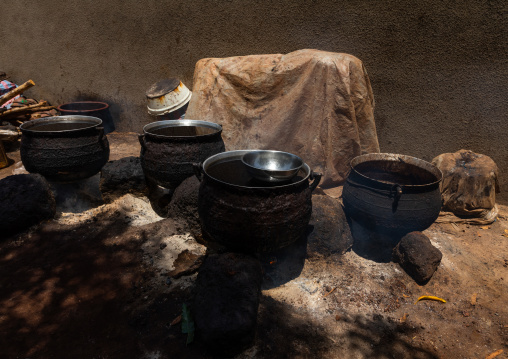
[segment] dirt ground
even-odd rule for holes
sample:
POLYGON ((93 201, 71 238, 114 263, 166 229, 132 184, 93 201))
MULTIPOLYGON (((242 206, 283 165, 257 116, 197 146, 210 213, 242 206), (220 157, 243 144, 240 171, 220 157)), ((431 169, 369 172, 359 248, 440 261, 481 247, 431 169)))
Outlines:
MULTIPOLYGON (((485 358, 492 353, 503 350, 496 358, 508 358, 508 241, 508 207, 500 206, 501 217, 490 226, 435 224, 424 232, 444 255, 438 270, 426 285, 420 287, 396 264, 390 261, 389 253, 355 245, 343 255, 328 245, 339 239, 319 221, 330 220, 318 211, 329 198, 318 193, 312 197, 315 210, 311 223, 312 235, 286 249, 263 258, 265 268, 255 344, 235 358, 485 358), (431 301, 414 302, 422 295, 433 295, 446 299, 446 303, 431 301)), ((181 313, 183 303, 192 304, 195 274, 173 279, 168 275, 178 254, 186 249, 201 256, 207 250, 193 238, 184 222, 178 219, 159 217, 151 208, 147 199, 127 195, 110 204, 74 206, 68 202, 60 202, 56 218, 0 243, 0 358, 213 358, 197 339, 187 346, 180 324, 171 324, 181 313)), ((109 134, 113 159, 139 154, 139 146, 134 135, 109 134)), ((0 179, 12 173, 12 167, 0 171, 0 179)), ((343 230, 348 222, 337 220, 336 227, 343 230)), ((20 153, 10 152, 8 157, 15 158, 20 153)))

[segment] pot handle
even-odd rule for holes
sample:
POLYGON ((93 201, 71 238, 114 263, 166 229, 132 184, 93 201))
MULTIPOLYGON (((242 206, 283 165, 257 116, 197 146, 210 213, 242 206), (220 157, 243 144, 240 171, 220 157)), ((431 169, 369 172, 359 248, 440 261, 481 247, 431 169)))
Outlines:
POLYGON ((202 164, 201 162, 197 163, 198 162, 193 162, 192 164, 195 176, 197 177, 200 182, 202 181, 202 177, 203 173, 202 164))
POLYGON ((392 210, 394 213, 397 209, 399 200, 403 192, 403 191, 400 185, 394 184, 396 185, 393 185, 390 191, 391 195, 393 196, 392 210))
POLYGON ((138 139, 143 150, 146 150, 146 144, 144 136, 144 134, 138 134, 138 139))
POLYGON ((311 171, 309 178, 312 182, 313 181, 309 186, 311 192, 314 191, 319 184, 321 180, 322 174, 320 173, 315 172, 311 171))
POLYGON ((400 185, 395 184, 395 185, 392 186, 391 191, 391 192, 394 197, 394 199, 398 201, 400 198, 403 192, 403 191, 400 185))

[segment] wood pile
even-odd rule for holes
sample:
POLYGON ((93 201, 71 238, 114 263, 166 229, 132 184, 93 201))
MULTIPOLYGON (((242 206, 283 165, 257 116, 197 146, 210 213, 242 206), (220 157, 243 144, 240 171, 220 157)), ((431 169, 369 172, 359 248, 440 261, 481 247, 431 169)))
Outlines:
POLYGON ((54 116, 58 115, 58 111, 56 110, 56 106, 52 106, 46 101, 41 100, 39 101, 22 97, 15 100, 12 104, 10 109, 1 107, 3 104, 21 94, 28 89, 35 85, 34 81, 30 80, 28 81, 0 97, 0 123, 6 121, 17 126, 28 120, 50 116, 54 116))

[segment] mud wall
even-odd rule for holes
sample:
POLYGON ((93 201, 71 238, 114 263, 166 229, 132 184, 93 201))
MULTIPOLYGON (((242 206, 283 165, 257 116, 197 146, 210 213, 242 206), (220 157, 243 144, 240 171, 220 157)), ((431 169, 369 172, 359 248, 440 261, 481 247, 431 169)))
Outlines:
POLYGON ((409 154, 429 160, 441 153, 465 148, 491 156, 501 169, 502 201, 508 200, 508 127, 506 120, 508 109, 506 90, 508 84, 507 53, 507 3, 503 1, 479 1, 445 2, 434 0, 419 2, 395 1, 302 1, 282 0, 275 2, 232 0, 157 1, 153 0, 123 1, 48 0, 43 2, 3 2, 0 6, 2 25, 0 29, 0 70, 7 72, 18 84, 30 78, 37 83, 27 96, 46 99, 55 104, 81 99, 99 99, 111 103, 117 131, 138 131, 152 119, 146 114, 144 92, 154 82, 165 77, 179 77, 191 88, 194 63, 201 58, 268 53, 285 53, 304 48, 350 53, 362 59, 369 73, 376 98, 376 121, 382 151, 409 154))

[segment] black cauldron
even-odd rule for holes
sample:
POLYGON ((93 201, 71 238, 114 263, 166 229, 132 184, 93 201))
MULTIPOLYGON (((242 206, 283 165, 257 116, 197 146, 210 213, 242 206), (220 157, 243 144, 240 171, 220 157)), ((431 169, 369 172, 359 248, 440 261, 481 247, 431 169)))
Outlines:
POLYGON ((193 163, 205 161, 208 157, 226 150, 221 136, 222 126, 210 122, 194 120, 166 120, 150 123, 143 128, 144 135, 139 135, 141 146, 141 163, 146 179, 150 182, 166 188, 175 188, 184 180, 194 174, 193 163))
POLYGON ((115 130, 114 122, 109 109, 110 105, 104 102, 94 101, 80 101, 76 102, 73 102, 60 105, 57 109, 61 112, 62 115, 77 115, 90 116, 100 118, 103 122, 103 126, 105 130, 105 133, 109 133, 115 130))
POLYGON ((26 170, 32 173, 39 173, 51 181, 58 182, 71 182, 87 178, 99 172, 109 158, 109 143, 104 133, 101 119, 95 117, 74 115, 70 116, 47 117, 23 123, 20 127, 22 132, 20 153, 23 164, 26 170))
POLYGON ((312 211, 311 194, 319 183, 321 175, 312 172, 308 166, 304 163, 297 175, 286 184, 271 184, 258 181, 250 175, 241 160, 242 156, 251 151, 239 150, 220 153, 209 158, 201 165, 197 165, 196 169, 201 180, 198 198, 198 211, 204 240, 221 244, 232 250, 249 253, 273 251, 289 245, 305 236, 312 211))
POLYGON ((438 217, 441 206, 441 196, 439 185, 442 179, 442 173, 438 168, 427 162, 417 158, 398 154, 377 153, 364 155, 354 158, 351 162, 351 170, 343 189, 343 202, 345 211, 348 216, 372 231, 384 234, 402 236, 412 231, 422 231, 429 227, 438 217))

